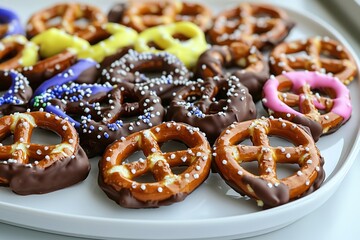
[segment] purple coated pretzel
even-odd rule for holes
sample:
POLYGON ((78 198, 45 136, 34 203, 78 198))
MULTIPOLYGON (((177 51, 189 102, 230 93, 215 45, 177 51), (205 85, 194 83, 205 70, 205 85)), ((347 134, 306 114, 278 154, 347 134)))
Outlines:
POLYGON ((17 34, 24 35, 24 30, 22 26, 19 18, 17 14, 10 10, 5 8, 0 8, 0 39, 4 37, 17 34))

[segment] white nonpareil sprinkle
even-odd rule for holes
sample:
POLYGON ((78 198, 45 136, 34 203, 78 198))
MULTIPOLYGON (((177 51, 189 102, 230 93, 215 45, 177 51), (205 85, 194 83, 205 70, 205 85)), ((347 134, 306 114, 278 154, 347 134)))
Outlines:
POLYGON ((162 187, 158 187, 157 191, 158 189, 158 192, 162 193, 160 192, 163 192, 163 188, 162 187))
POLYGON ((140 188, 143 190, 147 189, 146 188, 146 185, 142 184, 141 184, 140 188))
POLYGON ((227 164, 227 160, 223 159, 225 160, 222 160, 222 164, 225 165, 227 164))

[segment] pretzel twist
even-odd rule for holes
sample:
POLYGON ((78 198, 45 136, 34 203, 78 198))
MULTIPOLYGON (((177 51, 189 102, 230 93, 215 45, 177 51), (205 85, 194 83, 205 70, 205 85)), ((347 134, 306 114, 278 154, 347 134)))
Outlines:
POLYGON ((180 201, 197 188, 207 177, 210 171, 211 159, 211 150, 209 144, 203 134, 194 128, 182 123, 167 122, 152 128, 135 133, 122 140, 117 141, 108 148, 99 164, 99 185, 110 198, 122 206, 132 208, 157 207, 163 205, 168 205, 174 202, 180 201), (185 143, 189 149, 170 152, 163 152, 160 148, 161 144, 170 140, 177 140, 185 143), (141 150, 145 155, 146 159, 142 159, 132 162, 126 162, 126 158, 137 150, 141 150), (147 173, 151 173, 156 181, 145 183, 137 182, 137 178, 147 173), (186 169, 181 173, 177 174, 171 169, 178 166, 186 166, 186 169))
POLYGON ((151 52, 155 53, 161 51, 165 51, 172 54, 176 56, 189 68, 193 67, 196 63, 200 55, 206 50, 207 46, 204 34, 200 28, 194 24, 190 22, 177 22, 171 24, 160 26, 150 28, 140 33, 138 38, 135 44, 135 50, 139 52, 151 52), (180 40, 175 38, 176 34, 187 38, 189 38, 183 42, 180 40), (153 43, 155 47, 151 46, 153 43))
POLYGON ((0 138, 3 139, 12 133, 15 142, 10 145, 4 145, 0 146, 0 184, 9 186, 15 192, 19 194, 23 194, 44 193, 62 188, 76 183, 86 178, 90 168, 88 160, 82 149, 80 147, 77 132, 69 122, 49 113, 39 112, 33 112, 29 113, 17 113, 0 118, 0 127, 1 125, 0 138), (53 145, 46 145, 31 143, 32 131, 37 127, 47 129, 56 133, 61 137, 61 143, 53 145))
POLYGON ((89 5, 85 4, 73 3, 61 3, 37 12, 30 17, 27 24, 27 36, 31 38, 44 31, 50 28, 55 27, 61 29, 70 34, 73 34, 86 31, 91 31, 92 26, 99 26, 107 21, 106 16, 96 7, 89 5), (56 18, 60 17, 61 19, 60 23, 56 23, 52 24, 51 20, 56 18), (81 19, 85 19, 86 20, 85 24, 77 24, 76 21, 81 19))
POLYGON ((125 8, 123 13, 121 13, 122 17, 121 23, 134 29, 139 32, 141 32, 148 28, 160 25, 163 25, 173 23, 176 17, 176 14, 181 11, 182 5, 181 1, 175 0, 156 1, 154 0, 142 0, 138 1, 131 1, 125 8))
POLYGON ((234 42, 244 42, 250 45, 253 45, 260 49, 268 45, 275 45, 283 40, 288 35, 294 24, 289 18, 286 12, 270 5, 263 4, 241 3, 239 6, 222 12, 215 18, 213 28, 209 32, 209 36, 212 43, 220 45, 228 45, 234 42))
POLYGON ((270 63, 271 71, 276 75, 280 74, 284 71, 289 71, 303 70, 316 71, 324 73, 330 73, 335 77, 341 80, 346 85, 352 81, 358 72, 355 61, 352 55, 345 47, 335 40, 324 37, 325 38, 317 37, 313 37, 305 40, 299 40, 282 43, 275 47, 271 53, 270 58, 270 63), (290 55, 293 54, 299 53, 304 51, 307 55, 296 56, 290 55))
POLYGON ((323 170, 323 160, 311 136, 303 129, 297 125, 285 120, 271 118, 269 119, 263 118, 250 121, 232 124, 229 128, 222 133, 215 144, 216 151, 215 163, 218 170, 221 175, 230 186, 240 193, 255 199, 260 206, 272 207, 277 206, 298 198, 318 188, 324 180, 325 174, 323 170), (285 163, 296 164, 301 168, 295 173, 287 177, 280 179, 277 174, 277 165, 285 163), (293 147, 271 146, 269 140, 269 135, 281 137, 288 140, 296 146, 293 147), (253 162, 252 161, 258 162, 258 174, 256 175, 246 170, 241 163, 253 162), (245 145, 240 143, 249 138, 254 145, 245 145))
POLYGON ((327 75, 314 72, 289 72, 272 78, 265 83, 263 92, 264 92, 263 104, 270 114, 276 117, 280 117, 296 123, 304 125, 309 127, 314 138, 316 141, 321 135, 331 133, 335 131, 347 121, 350 117, 352 112, 352 108, 350 100, 349 90, 337 79, 327 75), (314 93, 315 90, 319 90, 323 92, 314 93), (295 108, 298 107, 298 112, 295 108))
POLYGON ((261 97, 262 86, 269 77, 269 69, 268 64, 263 55, 253 46, 251 47, 246 44, 239 42, 236 43, 233 43, 229 46, 214 46, 207 50, 202 54, 201 54, 197 63, 195 75, 199 78, 204 79, 209 77, 234 75, 238 78, 242 84, 248 88, 250 93, 256 101, 261 97))
POLYGON ((68 34, 61 30, 54 28, 49 29, 35 36, 31 41, 39 45, 40 49, 39 51, 41 56, 46 57, 50 57, 65 51, 71 51, 80 59, 90 58, 98 62, 102 62, 105 58, 115 54, 119 51, 126 47, 133 45, 138 35, 134 30, 118 24, 112 23, 107 23, 100 26, 94 26, 92 31, 81 33, 75 36, 68 34))

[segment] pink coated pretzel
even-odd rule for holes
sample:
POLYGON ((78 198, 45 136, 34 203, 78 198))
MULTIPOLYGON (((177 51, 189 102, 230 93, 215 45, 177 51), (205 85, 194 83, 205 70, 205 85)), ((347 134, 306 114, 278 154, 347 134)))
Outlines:
POLYGON ((270 114, 276 117, 280 117, 309 127, 313 136, 316 140, 323 134, 330 133, 335 131, 350 118, 352 112, 352 108, 350 100, 349 90, 338 79, 331 76, 315 72, 301 71, 303 72, 294 72, 284 73, 276 77, 271 77, 265 84, 263 90, 263 106, 268 110, 270 114), (314 93, 313 90, 319 90, 328 96, 323 96, 318 93, 314 93), (294 107, 298 107, 299 111, 295 110, 294 107))

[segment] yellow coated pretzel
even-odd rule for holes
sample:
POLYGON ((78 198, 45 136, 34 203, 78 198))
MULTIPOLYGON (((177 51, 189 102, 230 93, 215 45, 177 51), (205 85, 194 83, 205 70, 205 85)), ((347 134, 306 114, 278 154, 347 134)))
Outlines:
POLYGON ((79 59, 86 58, 91 58, 100 63, 105 57, 116 53, 118 49, 128 46, 135 42, 137 35, 136 31, 122 25, 114 23, 105 23, 101 28, 108 32, 111 36, 106 39, 101 41, 96 44, 92 45, 86 40, 79 37, 68 34, 61 30, 54 28, 47 30, 30 40, 40 46, 40 55, 43 57, 50 57, 66 50, 70 50, 77 54, 79 59))
POLYGON ((136 40, 138 36, 137 32, 132 29, 119 24, 113 23, 107 23, 102 26, 102 29, 112 35, 108 38, 94 45, 89 48, 79 51, 78 56, 80 58, 91 58, 98 62, 102 62, 105 57, 116 53, 118 49, 128 46, 132 45, 136 40))
POLYGON ((193 67, 196 63, 199 56, 207 49, 207 45, 203 31, 199 27, 192 23, 183 21, 166 25, 153 27, 141 32, 135 44, 135 50, 141 52, 154 52, 165 51, 170 53, 176 56, 189 68, 193 67), (175 38, 176 35, 181 35, 190 38, 184 41, 175 38), (161 48, 161 50, 151 46, 150 44, 155 44, 159 48, 161 48))
POLYGON ((0 45, 0 69, 5 70, 24 67, 32 66, 37 62, 38 58, 38 46, 27 40, 24 36, 20 35, 15 35, 9 36, 1 40, 0 45), (10 58, 11 59, 6 59, 7 53, 12 52, 16 52, 16 49, 21 50, 15 56, 10 58))
POLYGON ((89 42, 76 36, 71 35, 67 33, 63 30, 55 28, 51 28, 37 35, 30 41, 40 46, 40 50, 39 48, 39 53, 43 58, 47 58, 53 56, 62 52, 70 49, 76 53, 81 51, 90 47, 89 42))

